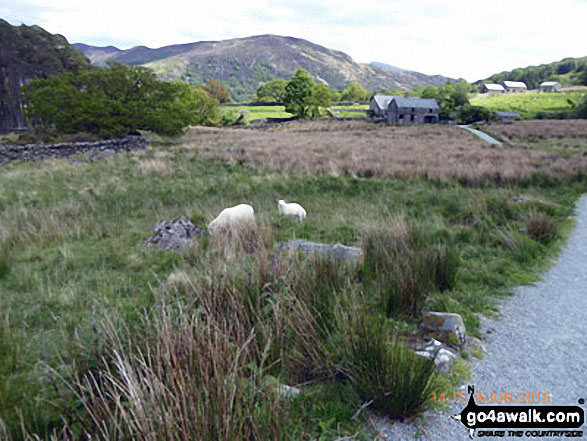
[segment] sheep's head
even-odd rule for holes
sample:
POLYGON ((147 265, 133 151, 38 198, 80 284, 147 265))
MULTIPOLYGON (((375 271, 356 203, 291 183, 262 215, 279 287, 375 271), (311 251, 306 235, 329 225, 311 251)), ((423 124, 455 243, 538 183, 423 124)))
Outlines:
POLYGON ((279 200, 278 201, 277 200, 278 206, 282 206, 286 205, 286 201, 284 200, 279 200))

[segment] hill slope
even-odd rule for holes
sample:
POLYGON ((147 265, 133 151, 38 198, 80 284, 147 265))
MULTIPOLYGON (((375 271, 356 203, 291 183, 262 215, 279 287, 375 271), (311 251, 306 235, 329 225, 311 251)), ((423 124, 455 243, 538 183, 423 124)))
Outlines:
POLYGON ((578 58, 566 58, 560 61, 542 65, 520 68, 495 74, 485 79, 472 83, 476 86, 480 86, 486 83, 501 83, 505 80, 522 81, 526 83, 530 89, 536 89, 541 82, 551 80, 559 81, 564 86, 580 85, 581 84, 587 85, 587 77, 584 71, 587 70, 587 56, 578 58))
POLYGON ((329 49, 302 39, 272 35, 259 35, 250 37, 219 41, 206 41, 152 49, 140 46, 125 50, 110 47, 100 48, 80 44, 74 45, 86 54, 94 64, 102 64, 108 61, 116 61, 125 64, 141 64, 152 68, 161 78, 169 80, 182 80, 196 85, 210 79, 220 80, 228 87, 236 101, 251 99, 260 84, 273 78, 289 78, 300 67, 305 69, 314 77, 315 81, 324 83, 335 89, 342 89, 354 80, 370 90, 405 90, 415 87, 431 85, 441 85, 453 79, 437 75, 432 76, 414 72, 403 72, 372 64, 360 64, 353 61, 351 57, 342 52, 329 49))
POLYGON ((13 26, 0 18, 0 132, 22 128, 25 124, 21 109, 21 100, 20 85, 25 83, 35 78, 45 78, 64 71, 90 68, 90 62, 79 52, 71 46, 63 36, 50 34, 39 26, 13 26))

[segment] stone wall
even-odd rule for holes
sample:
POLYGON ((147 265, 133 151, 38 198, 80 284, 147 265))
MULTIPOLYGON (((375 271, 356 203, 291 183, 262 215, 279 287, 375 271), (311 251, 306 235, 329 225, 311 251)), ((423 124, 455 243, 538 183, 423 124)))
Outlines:
POLYGON ((146 139, 141 136, 133 136, 135 135, 117 139, 92 142, 80 142, 56 144, 0 145, 0 164, 15 161, 24 161, 39 160, 49 158, 62 158, 85 152, 92 151, 98 152, 103 151, 121 152, 125 151, 146 150, 146 139))

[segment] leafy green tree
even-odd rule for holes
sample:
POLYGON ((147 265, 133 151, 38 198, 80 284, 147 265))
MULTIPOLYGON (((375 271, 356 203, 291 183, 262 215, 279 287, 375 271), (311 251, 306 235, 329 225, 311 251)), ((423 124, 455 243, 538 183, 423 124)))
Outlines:
POLYGON ((220 82, 216 80, 208 80, 200 87, 207 92, 211 97, 215 99, 220 103, 227 103, 232 101, 230 93, 226 87, 220 82))
POLYGON ((309 100, 309 115, 313 118, 317 118, 322 115, 322 110, 326 108, 330 107, 332 96, 331 90, 328 85, 322 84, 315 84, 313 87, 312 94, 309 100))
POLYGON ((288 81, 285 88, 285 93, 283 101, 286 111, 300 118, 305 118, 309 116, 310 103, 314 88, 314 83, 312 78, 305 70, 300 68, 296 72, 288 81))
POLYGON ((261 85, 257 90, 256 94, 256 98, 258 102, 283 102, 285 94, 285 88, 288 82, 284 79, 277 78, 269 81, 261 85))
POLYGON ((356 82, 351 82, 347 88, 342 91, 341 100, 344 101, 348 101, 357 102, 362 100, 366 100, 370 98, 371 93, 369 92, 358 83, 356 82))
POLYGON ((457 115, 455 113, 456 109, 462 106, 468 106, 469 104, 468 94, 470 87, 469 83, 462 82, 455 84, 447 83, 441 87, 429 86, 423 89, 420 94, 422 98, 433 98, 437 100, 440 109, 439 114, 441 119, 457 119, 457 115))
POLYGON ((140 129, 148 130, 167 135, 179 134, 185 125, 205 122, 209 124, 218 116, 210 108, 210 102, 217 102, 203 92, 196 92, 188 85, 181 83, 172 83, 159 81, 151 70, 137 66, 124 66, 120 64, 111 64, 109 68, 75 73, 65 73, 46 79, 37 79, 22 87, 26 103, 25 112, 30 122, 37 128, 43 130, 53 129, 61 133, 89 132, 105 136, 116 136, 140 129))

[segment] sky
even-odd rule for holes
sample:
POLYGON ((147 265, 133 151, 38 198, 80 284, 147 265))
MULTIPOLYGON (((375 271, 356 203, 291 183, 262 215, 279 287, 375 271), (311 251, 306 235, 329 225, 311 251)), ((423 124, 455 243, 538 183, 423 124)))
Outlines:
POLYGON ((556 61, 566 57, 587 56, 587 0, 496 0, 490 1, 468 0, 371 0, 363 2, 356 0, 281 0, 221 0, 1 0, 0 17, 13 24, 39 25, 50 32, 64 35, 71 44, 79 42, 99 46, 111 45, 124 49, 139 45, 155 48, 167 45, 205 40, 219 40, 265 34, 274 34, 302 38, 329 48, 345 52, 358 62, 376 61, 428 74, 437 74, 474 81, 505 70, 556 61))

